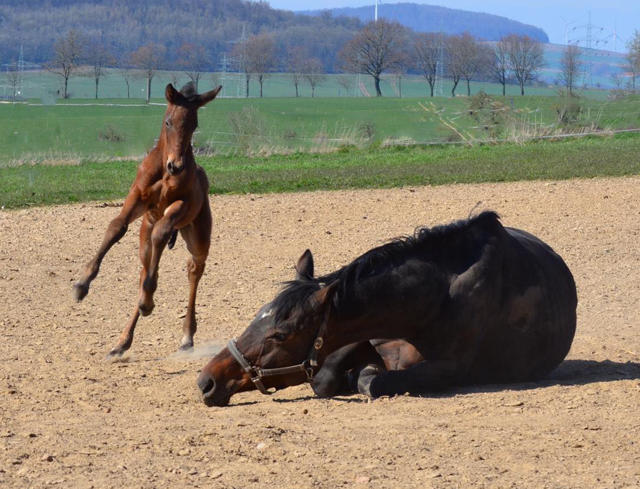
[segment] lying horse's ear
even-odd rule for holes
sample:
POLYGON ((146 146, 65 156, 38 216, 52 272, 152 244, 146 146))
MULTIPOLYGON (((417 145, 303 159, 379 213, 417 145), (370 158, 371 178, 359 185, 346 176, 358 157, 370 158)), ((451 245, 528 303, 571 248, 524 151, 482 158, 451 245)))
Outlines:
POLYGON ((215 98, 221 90, 223 86, 220 86, 215 89, 198 95, 195 100, 197 107, 199 108, 205 105, 215 98))
POLYGON ((315 306, 318 311, 322 311, 331 304, 336 293, 338 289, 338 282, 336 281, 324 287, 315 293, 313 297, 315 306))
POLYGON ((296 280, 305 280, 312 279, 314 275, 314 260, 311 252, 308 248, 302 255, 299 259, 295 268, 296 272, 295 277, 296 280))
POLYGON ((165 96, 168 102, 173 105, 185 105, 187 102, 186 98, 177 90, 173 86, 170 82, 166 87, 165 92, 165 96))

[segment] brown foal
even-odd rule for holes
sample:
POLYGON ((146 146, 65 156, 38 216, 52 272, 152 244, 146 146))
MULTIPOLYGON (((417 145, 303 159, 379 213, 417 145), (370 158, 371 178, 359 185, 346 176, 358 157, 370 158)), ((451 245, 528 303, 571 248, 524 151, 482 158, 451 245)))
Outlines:
POLYGON ((183 325, 183 335, 180 350, 193 348, 193 337, 196 331, 195 303, 198 284, 203 274, 209 250, 212 222, 208 196, 209 182, 203 169, 196 164, 191 145, 192 136, 197 126, 197 110, 215 98, 222 87, 198 95, 191 83, 178 92, 170 83, 165 92, 168 103, 159 140, 142 162, 119 215, 109 224, 98 252, 86 266, 83 275, 74 286, 74 298, 80 302, 88 293, 91 282, 96 278, 102 261, 108 250, 124 236, 131 222, 142 217, 139 257, 142 263, 140 278, 140 297, 132 316, 109 355, 120 356, 131 347, 135 327, 140 315, 145 316, 150 315, 154 307, 153 295, 157 287, 159 261, 165 248, 179 230, 191 255, 187 265, 190 290, 187 313, 183 325))

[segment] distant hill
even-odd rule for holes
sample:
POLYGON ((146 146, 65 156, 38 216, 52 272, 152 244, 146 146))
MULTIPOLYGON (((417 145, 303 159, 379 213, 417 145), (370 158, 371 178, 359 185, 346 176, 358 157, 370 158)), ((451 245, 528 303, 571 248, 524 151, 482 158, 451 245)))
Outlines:
MULTIPOLYGON (((466 31, 480 39, 491 41, 499 40, 502 36, 514 33, 521 35, 525 35, 544 43, 549 43, 549 37, 542 29, 503 17, 484 13, 479 13, 436 6, 408 3, 388 4, 384 3, 378 6, 378 16, 397 21, 401 24, 418 32, 431 32, 443 30, 447 34, 460 34, 466 31)), ((374 6, 369 6, 355 8, 337 8, 328 10, 335 17, 354 17, 365 23, 374 20, 374 6)), ((298 12, 306 15, 326 15, 327 10, 315 10, 298 12)))

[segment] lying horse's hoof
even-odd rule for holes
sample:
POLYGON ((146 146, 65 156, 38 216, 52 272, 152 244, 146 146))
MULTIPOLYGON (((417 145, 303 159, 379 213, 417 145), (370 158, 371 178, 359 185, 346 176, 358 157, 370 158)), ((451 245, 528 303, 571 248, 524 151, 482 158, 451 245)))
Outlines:
POLYGON ((88 294, 89 288, 89 287, 79 282, 75 283, 77 284, 74 284, 72 293, 74 300, 78 301, 79 302, 83 300, 86 296, 88 294))
POLYGON ((106 358, 109 360, 122 358, 126 350, 125 350, 120 347, 115 347, 107 354, 106 358))

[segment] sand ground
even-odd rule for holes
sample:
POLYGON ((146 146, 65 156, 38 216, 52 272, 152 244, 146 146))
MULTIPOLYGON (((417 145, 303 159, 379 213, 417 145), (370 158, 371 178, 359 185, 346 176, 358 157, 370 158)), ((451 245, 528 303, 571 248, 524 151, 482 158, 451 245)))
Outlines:
POLYGON ((640 487, 640 178, 429 187, 383 190, 213 197, 214 226, 212 251, 198 297, 199 330, 192 356, 176 356, 187 299, 186 252, 183 241, 163 256, 154 315, 141 319, 128 362, 112 363, 104 359, 134 308, 139 268, 137 223, 107 257, 88 297, 80 304, 72 302, 71 287, 118 209, 98 203, 0 212, 0 487, 146 488, 161 487, 246 488, 283 487, 461 487, 607 488, 640 487), (538 383, 463 389, 428 397, 403 396, 372 401, 360 395, 317 400, 308 386, 295 387, 266 398, 255 392, 237 395, 227 408, 208 408, 197 400, 195 382, 199 370, 221 343, 244 330, 260 305, 273 297, 282 282, 293 277, 293 263, 307 247, 315 253, 317 273, 331 271, 390 238, 412 232, 417 225, 435 225, 467 216, 475 206, 500 212, 505 225, 523 228, 541 237, 565 258, 575 277, 579 292, 578 331, 567 361, 548 379, 538 383))

